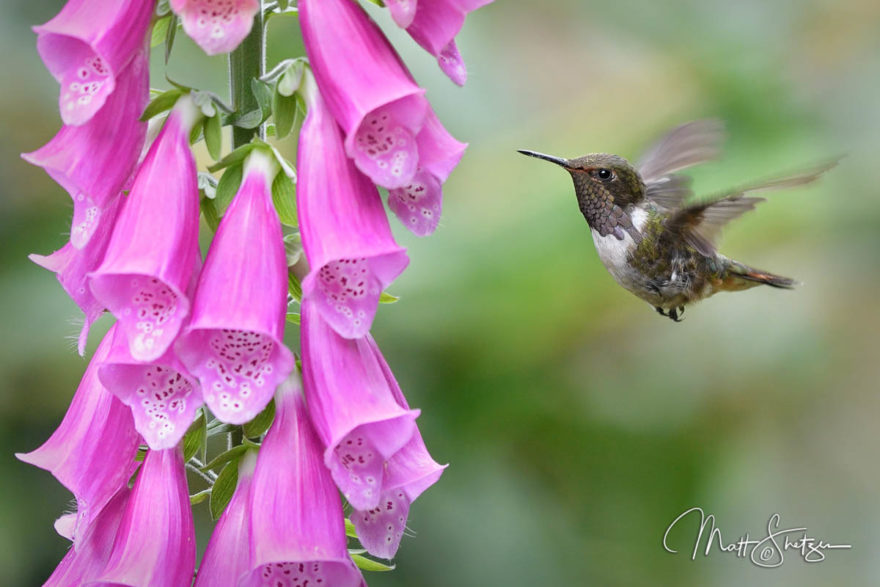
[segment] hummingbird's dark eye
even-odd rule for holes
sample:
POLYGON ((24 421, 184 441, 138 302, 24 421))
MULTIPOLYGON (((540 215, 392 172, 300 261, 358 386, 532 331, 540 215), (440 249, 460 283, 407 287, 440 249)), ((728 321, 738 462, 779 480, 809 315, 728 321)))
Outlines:
POLYGON ((612 179, 614 174, 610 169, 604 168, 599 168, 595 173, 597 177, 601 180, 606 181, 612 179))

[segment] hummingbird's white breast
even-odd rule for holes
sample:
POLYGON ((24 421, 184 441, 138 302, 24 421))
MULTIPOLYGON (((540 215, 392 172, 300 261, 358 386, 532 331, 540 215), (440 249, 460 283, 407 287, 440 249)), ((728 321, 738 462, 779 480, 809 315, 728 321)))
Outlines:
MULTIPOLYGON (((629 259, 630 254, 637 245, 631 235, 625 232, 624 240, 620 240, 613 234, 602 236, 596 229, 591 229, 593 239, 599 258, 608 271, 621 286, 641 297, 644 289, 644 277, 631 266, 629 259)), ((648 218, 647 211, 639 207, 634 207, 630 213, 630 217, 634 227, 640 234, 648 218)))

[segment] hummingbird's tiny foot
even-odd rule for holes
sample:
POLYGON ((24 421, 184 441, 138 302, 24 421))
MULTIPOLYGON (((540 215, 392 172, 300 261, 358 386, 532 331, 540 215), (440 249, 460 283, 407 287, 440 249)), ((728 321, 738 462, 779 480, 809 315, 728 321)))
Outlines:
POLYGON ((667 317, 668 317, 667 313, 664 310, 664 309, 659 306, 656 306, 655 308, 656 312, 662 316, 667 317))

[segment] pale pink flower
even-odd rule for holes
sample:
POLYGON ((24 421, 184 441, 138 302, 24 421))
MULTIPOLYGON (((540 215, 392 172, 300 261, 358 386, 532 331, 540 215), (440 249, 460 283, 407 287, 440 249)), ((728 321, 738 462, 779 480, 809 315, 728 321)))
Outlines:
POLYGON ((185 32, 209 55, 227 53, 235 49, 250 32, 256 12, 260 9, 260 0, 170 0, 171 9, 180 16, 185 32))

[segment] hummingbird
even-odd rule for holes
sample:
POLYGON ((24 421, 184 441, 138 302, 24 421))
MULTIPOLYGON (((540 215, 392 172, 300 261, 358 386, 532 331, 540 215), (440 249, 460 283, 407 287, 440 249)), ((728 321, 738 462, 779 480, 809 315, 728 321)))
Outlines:
POLYGON ((691 178, 676 172, 719 157, 724 136, 724 125, 717 119, 704 119, 683 124, 671 130, 654 143, 635 166, 615 154, 597 153, 566 159, 528 150, 518 150, 522 154, 555 163, 571 174, 580 210, 588 223, 599 258, 618 284, 648 303, 661 315, 680 323, 686 306, 722 291, 739 291, 762 285, 789 290, 798 284, 795 280, 751 267, 720 254, 715 245, 722 226, 754 208, 765 199, 750 195, 761 191, 807 185, 838 163, 834 161, 800 172, 739 187, 696 201, 692 199, 691 178))

